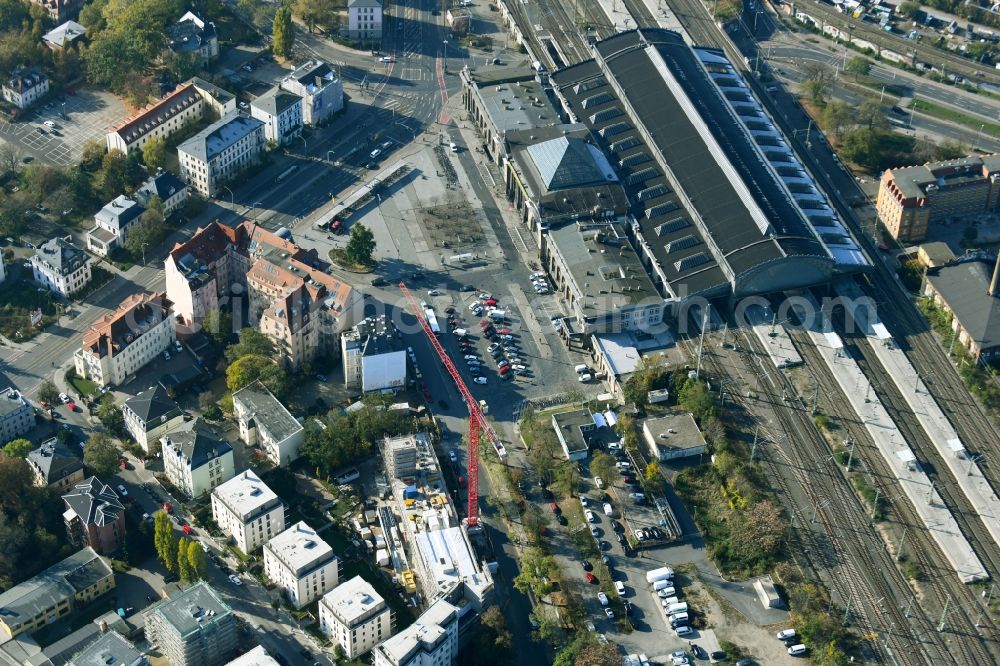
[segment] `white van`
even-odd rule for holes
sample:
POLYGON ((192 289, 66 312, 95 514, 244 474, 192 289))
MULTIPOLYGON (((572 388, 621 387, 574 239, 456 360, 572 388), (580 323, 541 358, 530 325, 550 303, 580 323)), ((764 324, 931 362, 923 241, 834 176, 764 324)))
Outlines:
POLYGON ((613 508, 611 504, 609 503, 604 503, 603 506, 603 510, 606 516, 613 516, 613 508))
POLYGON ((626 590, 623 581, 615 581, 614 585, 617 592, 620 596, 625 596, 626 590))
POLYGON ((452 153, 456 153, 459 152, 458 146, 454 142, 450 142, 449 146, 452 153))
POLYGON ((586 374, 581 374, 578 379, 579 382, 584 383, 591 381, 592 377, 589 373, 584 373, 586 374))
POLYGON ((678 603, 676 596, 676 589, 671 585, 670 581, 659 581, 654 585, 654 589, 661 600, 661 604, 665 609, 676 603, 678 603), (664 586, 660 587, 659 582, 668 583, 664 586), (673 601, 667 601, 672 598, 676 600, 673 601))
POLYGON ((789 647, 787 651, 789 655, 793 656, 797 656, 804 655, 807 651, 807 647, 803 644, 797 644, 789 647))
POLYGON ((658 580, 653 583, 653 590, 656 592, 666 589, 673 589, 672 582, 667 579, 661 579, 663 580, 658 580))
POLYGON ((672 625, 683 624, 689 624, 689 617, 688 613, 684 612, 680 612, 669 615, 669 620, 672 625))
POLYGON ((668 615, 671 615, 679 613, 686 613, 688 610, 688 604, 685 602, 680 602, 669 606, 666 610, 668 615))
POLYGON ((468 333, 466 329, 462 328, 456 328, 454 331, 454 335, 458 338, 464 338, 467 334, 468 333))
POLYGON ((574 367, 575 372, 579 374, 588 372, 588 366, 584 364, 579 364, 574 367))
POLYGON ((776 638, 779 640, 785 641, 789 640, 793 638, 797 635, 796 630, 791 628, 782 630, 776 633, 776 638))

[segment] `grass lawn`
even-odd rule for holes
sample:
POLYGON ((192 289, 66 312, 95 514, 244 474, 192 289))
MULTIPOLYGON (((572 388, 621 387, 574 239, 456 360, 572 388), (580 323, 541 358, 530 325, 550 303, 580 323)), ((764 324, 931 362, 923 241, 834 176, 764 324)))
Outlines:
POLYGON ((50 292, 24 277, 15 282, 5 285, 0 291, 0 333, 14 341, 24 341, 33 337, 46 327, 55 321, 56 308, 50 292), (43 316, 39 326, 31 327, 29 316, 30 311, 41 308, 43 316))
POLYGON ((78 394, 88 396, 96 396, 98 392, 98 387, 96 383, 84 378, 76 376, 72 376, 68 378, 68 382, 72 385, 78 394))
POLYGON ((937 118, 957 123, 977 131, 982 127, 983 133, 1000 139, 1000 124, 981 120, 977 117, 931 102, 919 99, 914 99, 912 105, 916 110, 937 118))
POLYGON ((329 253, 330 258, 333 263, 344 270, 357 273, 370 273, 375 267, 377 263, 365 264, 359 264, 352 261, 348 258, 344 249, 340 248, 332 248, 329 253))

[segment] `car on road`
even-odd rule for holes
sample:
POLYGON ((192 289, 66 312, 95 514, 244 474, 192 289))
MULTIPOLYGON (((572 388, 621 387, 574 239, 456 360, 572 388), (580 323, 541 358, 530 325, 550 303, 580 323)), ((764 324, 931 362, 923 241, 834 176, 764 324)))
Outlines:
POLYGON ((603 540, 598 541, 599 549, 602 551, 610 550, 611 546, 612 545, 608 542, 603 540))
POLYGON ((432 289, 428 291, 428 295, 433 297, 434 296, 440 296, 442 292, 440 290, 436 289, 432 289))
POLYGON ((471 354, 466 354, 468 355, 464 355, 464 359, 467 360, 479 360, 478 356, 471 354))
POLYGON ((787 641, 796 638, 797 634, 795 629, 785 629, 776 633, 776 637, 778 640, 787 641))
POLYGON ((584 577, 586 581, 590 584, 597 584, 597 579, 595 575, 594 577, 594 574, 587 572, 584 577))
POLYGON ((478 308, 481 309, 481 305, 477 301, 473 301, 469 304, 468 309, 473 311, 478 308))
POLYGON ((598 538, 600 535, 600 529, 596 526, 592 526, 590 527, 590 531, 591 535, 595 538, 598 538))
POLYGON ((229 574, 228 578, 234 585, 238 586, 242 586, 242 582, 239 577, 234 574, 229 574))
POLYGON ((471 292, 476 290, 475 286, 473 285, 463 285, 460 289, 461 292, 471 292))
POLYGON ((673 666, 685 666, 689 664, 688 655, 683 651, 676 651, 671 654, 671 657, 673 666))
POLYGON ((385 63, 390 63, 394 62, 394 58, 391 56, 383 56, 380 58, 380 62, 385 63))
POLYGON ((45 120, 43 124, 48 127, 51 128, 55 128, 56 124, 51 120, 45 120))
POLYGON ((205 553, 209 553, 209 548, 208 544, 204 541, 198 541, 199 545, 201 548, 205 553))
POLYGON ((484 385, 488 383, 487 377, 483 376, 478 376, 473 379, 473 381, 478 384, 483 385, 484 385))
POLYGON ((63 392, 59 394, 60 401, 64 404, 66 404, 70 402, 70 398, 69 397, 66 393, 63 392))
POLYGON ((718 663, 723 662, 728 660, 728 656, 726 652, 719 650, 721 651, 715 651, 710 654, 710 663, 718 663))

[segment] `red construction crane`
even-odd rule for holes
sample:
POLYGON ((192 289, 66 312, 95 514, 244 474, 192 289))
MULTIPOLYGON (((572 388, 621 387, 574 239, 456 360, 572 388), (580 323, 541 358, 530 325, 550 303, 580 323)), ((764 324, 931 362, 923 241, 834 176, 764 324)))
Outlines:
POLYGON ((502 441, 486 419, 477 400, 473 396, 448 354, 444 349, 428 324, 423 310, 402 281, 399 286, 430 343, 453 380, 469 411, 468 492, 467 526, 472 527, 478 524, 478 448, 481 430, 497 451, 503 450, 502 441))

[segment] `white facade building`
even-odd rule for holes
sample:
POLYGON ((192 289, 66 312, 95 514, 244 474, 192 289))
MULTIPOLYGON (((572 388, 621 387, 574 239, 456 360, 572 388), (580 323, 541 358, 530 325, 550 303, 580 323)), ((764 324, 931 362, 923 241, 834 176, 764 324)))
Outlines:
POLYGON ((380 41, 382 37, 382 21, 383 17, 382 2, 378 0, 348 0, 347 6, 348 10, 348 36, 352 39, 368 41, 372 40, 380 41))
POLYGON ((259 160, 264 147, 264 122, 237 113, 229 115, 214 123, 178 146, 178 155, 181 179, 204 196, 214 196, 221 186, 234 179, 244 170, 259 160))
POLYGON ((56 237, 39 246, 30 260, 35 281, 46 288, 67 298, 85 286, 91 280, 91 258, 79 248, 62 238, 56 237))
POLYGON ((120 195, 104 206, 95 216, 95 227, 88 231, 87 238, 88 249, 101 256, 106 256, 116 247, 123 246, 129 228, 139 222, 144 209, 138 202, 123 195, 120 195))
POLYGON ((165 217, 168 217, 187 202, 190 188, 170 172, 162 171, 149 178, 135 193, 136 201, 145 208, 149 207, 149 202, 153 196, 158 197, 163 204, 165 217))
POLYGON ((191 498, 196 498, 233 478, 235 471, 234 457, 232 446, 217 432, 196 419, 185 423, 161 437, 162 453, 165 474, 174 486, 191 498))
POLYGON ((346 386, 360 389, 365 392, 387 389, 397 389, 405 386, 407 373, 407 356, 404 343, 392 323, 385 315, 369 317, 341 336, 341 356, 346 386))
POLYGON ((30 108, 49 91, 49 79, 44 73, 32 67, 21 67, 14 70, 11 75, 3 84, 2 93, 5 100, 22 110, 30 108))
POLYGON ((384 600, 369 583, 358 575, 350 580, 338 586, 323 596, 319 603, 320 629, 335 643, 339 643, 348 658, 353 659, 363 655, 392 634, 393 618, 389 607, 384 600))
POLYGON ((170 302, 162 292, 133 294, 113 312, 94 323, 84 335, 82 348, 73 355, 77 374, 101 385, 119 385, 173 344, 175 340, 175 325, 170 302))
POLYGON ((250 111, 252 117, 264 123, 265 138, 283 146, 288 140, 301 135, 303 124, 303 97, 275 86, 250 103, 250 111))
POLYGON ((455 663, 458 653, 458 637, 459 615, 458 608, 444 599, 437 599, 412 625, 376 646, 373 652, 373 666, 449 666, 455 663))
POLYGON ((302 97, 302 119, 306 125, 316 125, 322 122, 343 108, 343 85, 341 80, 329 65, 321 61, 310 60, 295 70, 281 82, 280 88, 302 97))
POLYGON ((271 581, 283 589, 290 603, 297 608, 302 608, 337 586, 339 582, 339 562, 332 549, 316 532, 304 522, 299 522, 266 543, 263 549, 264 572, 271 581))
POLYGON ((284 503, 253 471, 247 470, 219 486, 212 492, 212 508, 213 518, 223 532, 230 536, 241 551, 248 554, 254 551, 276 535, 285 530, 284 503))
POLYGON ((17 389, 9 388, 0 393, 0 442, 5 443, 22 436, 29 432, 35 425, 33 408, 23 397, 17 389))
POLYGON ((184 421, 183 413, 175 402, 170 397, 162 383, 157 384, 140 392, 123 403, 121 408, 123 415, 125 428, 146 453, 150 452, 152 445, 159 440, 162 435, 180 426, 184 421))
POLYGON ((249 446, 260 446, 271 462, 277 466, 285 466, 298 458, 298 450, 304 438, 304 428, 273 395, 258 380, 233 393, 233 404, 241 439, 249 446))

